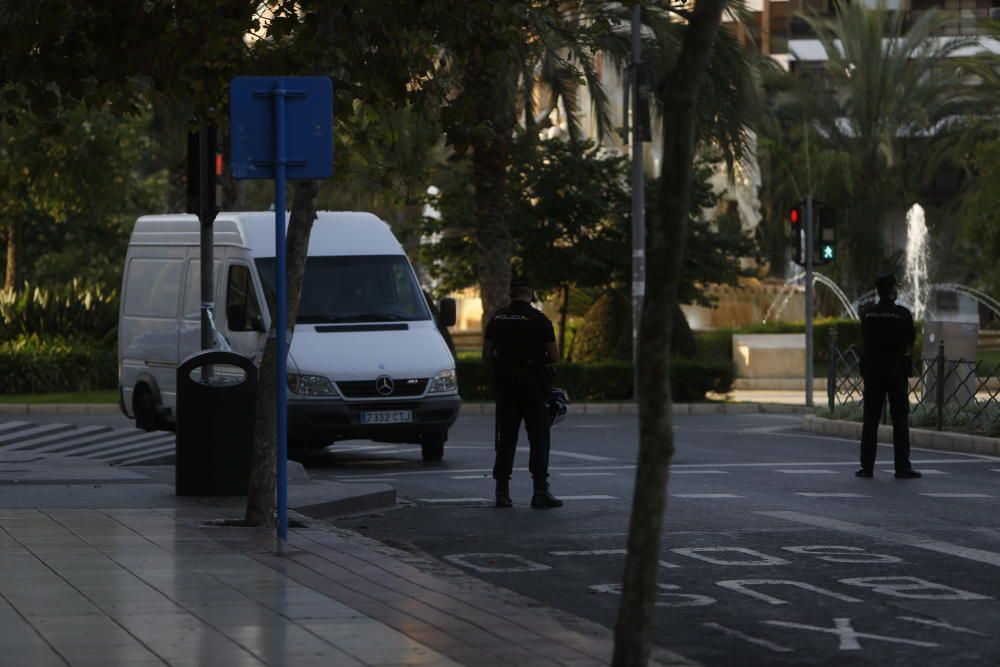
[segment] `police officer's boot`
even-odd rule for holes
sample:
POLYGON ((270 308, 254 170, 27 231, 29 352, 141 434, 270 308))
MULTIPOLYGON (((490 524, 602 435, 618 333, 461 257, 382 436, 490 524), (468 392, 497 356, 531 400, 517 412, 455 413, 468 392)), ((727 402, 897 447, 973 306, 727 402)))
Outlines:
POLYGON ((495 493, 496 497, 495 507, 500 508, 507 508, 512 507, 512 500, 510 496, 509 484, 509 480, 497 480, 495 493))
POLYGON ((537 479, 534 480, 534 492, 531 501, 531 508, 557 508, 563 506, 563 501, 550 494, 548 482, 544 479, 537 479))

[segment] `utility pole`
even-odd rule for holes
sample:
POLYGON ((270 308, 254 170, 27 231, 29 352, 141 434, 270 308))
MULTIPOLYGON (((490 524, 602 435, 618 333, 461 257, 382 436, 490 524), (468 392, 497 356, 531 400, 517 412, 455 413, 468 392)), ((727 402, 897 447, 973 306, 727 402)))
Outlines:
MULTIPOLYGON (((645 218, 643 144, 640 95, 641 45, 641 26, 642 6, 641 2, 637 2, 633 10, 631 33, 632 55, 631 61, 632 125, 631 129, 632 153, 632 327, 633 359, 633 399, 638 401, 638 337, 642 310, 645 285, 645 218)), ((623 123, 628 124, 627 112, 623 123)))
POLYGON ((201 350, 209 350, 214 348, 214 342, 212 321, 214 305, 214 220, 217 214, 216 205, 215 166, 216 142, 216 127, 208 123, 200 129, 198 135, 199 177, 199 199, 198 214, 200 221, 200 278, 201 300, 201 350))
POLYGON ((813 407, 813 377, 814 373, 813 362, 813 322, 814 300, 813 274, 814 236, 814 199, 810 193, 806 199, 806 217, 804 233, 805 241, 805 325, 806 347, 806 373, 805 402, 807 407, 813 407))

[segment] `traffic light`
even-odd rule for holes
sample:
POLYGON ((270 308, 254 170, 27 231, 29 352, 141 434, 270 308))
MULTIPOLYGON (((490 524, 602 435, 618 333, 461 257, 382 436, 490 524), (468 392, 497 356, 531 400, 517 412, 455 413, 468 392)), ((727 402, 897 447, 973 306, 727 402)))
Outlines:
POLYGON ((825 205, 820 205, 818 211, 819 227, 817 236, 818 258, 817 262, 820 264, 827 264, 833 262, 836 258, 836 226, 835 211, 832 207, 825 205))
POLYGON ((804 266, 805 262, 805 209, 804 204, 800 203, 792 207, 788 215, 791 231, 792 258, 795 263, 804 266))

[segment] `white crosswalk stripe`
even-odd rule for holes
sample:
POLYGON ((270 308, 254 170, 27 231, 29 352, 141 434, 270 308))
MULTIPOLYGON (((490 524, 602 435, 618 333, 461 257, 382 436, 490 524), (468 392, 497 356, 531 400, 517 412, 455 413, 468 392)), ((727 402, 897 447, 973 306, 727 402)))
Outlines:
POLYGON ((39 424, 21 421, 0 422, 0 451, 80 457, 92 460, 98 460, 117 465, 147 465, 173 463, 175 435, 167 432, 147 432, 130 428, 114 428, 107 426, 77 426, 70 424, 39 424))

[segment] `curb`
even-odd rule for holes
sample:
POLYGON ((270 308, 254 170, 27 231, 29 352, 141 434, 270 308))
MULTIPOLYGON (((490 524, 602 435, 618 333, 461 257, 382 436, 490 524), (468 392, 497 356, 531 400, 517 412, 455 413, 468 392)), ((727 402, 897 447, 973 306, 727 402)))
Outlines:
MULTIPOLYGON (((911 446, 936 450, 994 456, 1000 456, 1000 438, 996 438, 932 430, 910 428, 911 446)), ((802 430, 860 441, 862 424, 857 422, 828 419, 812 415, 804 415, 802 423, 802 430)), ((892 426, 882 424, 878 430, 878 443, 892 443, 892 426)))
POLYGON ((343 515, 360 513, 389 508, 397 504, 396 488, 385 484, 373 484, 365 486, 374 487, 371 491, 363 492, 332 500, 303 504, 290 505, 289 509, 314 519, 321 520, 343 515))
MULTIPOLYGON (((685 403, 673 405, 673 415, 741 414, 765 413, 802 414, 811 412, 813 408, 788 404, 758 403, 685 403)), ((638 415, 638 406, 634 403, 570 403, 568 415, 624 415, 633 416, 638 415)), ((476 403, 462 403, 461 412, 470 415, 495 415, 495 407, 494 403, 474 402, 476 403)))
POLYGON ((120 414, 121 411, 117 403, 81 404, 71 404, 40 403, 36 404, 0 404, 0 415, 7 414, 30 414, 34 413, 45 414, 120 414))

